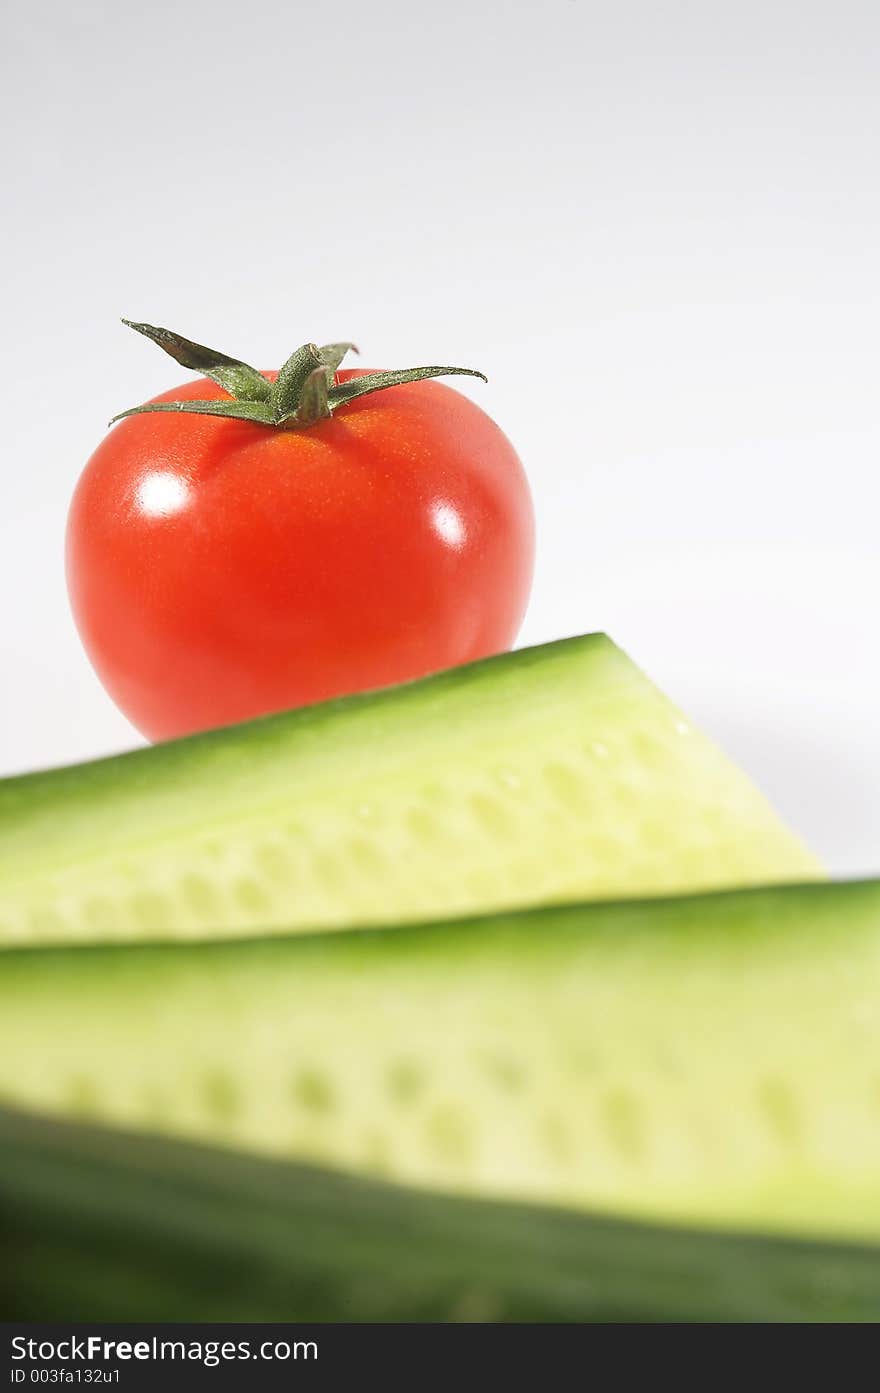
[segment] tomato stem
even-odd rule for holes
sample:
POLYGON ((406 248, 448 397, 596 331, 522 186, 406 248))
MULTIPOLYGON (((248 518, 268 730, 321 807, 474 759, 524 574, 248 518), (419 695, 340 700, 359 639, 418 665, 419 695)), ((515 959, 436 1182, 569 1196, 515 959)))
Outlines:
POLYGON ((114 416, 110 424, 129 416, 158 412, 181 412, 233 418, 277 429, 303 429, 331 416, 335 409, 363 396, 410 382, 446 375, 468 375, 486 381, 485 375, 476 370, 447 366, 429 366, 383 372, 370 372, 342 383, 336 381, 336 372, 347 353, 359 351, 352 342, 339 342, 320 347, 313 343, 304 344, 287 359, 274 382, 248 364, 162 328, 125 319, 121 321, 155 343, 179 363, 211 379, 229 394, 228 398, 149 403, 129 409, 114 416))

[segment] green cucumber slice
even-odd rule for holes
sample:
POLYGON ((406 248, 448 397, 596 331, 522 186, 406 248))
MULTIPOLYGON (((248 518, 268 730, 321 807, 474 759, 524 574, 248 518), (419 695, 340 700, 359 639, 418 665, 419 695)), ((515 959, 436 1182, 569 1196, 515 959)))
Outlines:
POLYGON ((456 1198, 216 1149, 0 1112, 0 1316, 7 1321, 265 1321, 380 1322, 419 1321, 610 1321, 871 1322, 880 1310, 880 1247, 640 1225, 548 1207, 456 1198))
POLYGON ((561 907, 447 924, 218 943, 8 951, 0 960, 0 1099, 6 1106, 169 1134, 385 1178, 400 1185, 485 1198, 527 1201, 655 1221, 866 1239, 880 1237, 880 1010, 880 886, 879 882, 773 888, 677 899, 561 907))
POLYGON ((339 701, 90 764, 0 781, 0 944, 191 938, 364 924, 477 913, 524 904, 809 878, 820 874, 816 861, 782 825, 749 780, 703 737, 605 636, 595 635, 518 652, 376 694, 339 701))

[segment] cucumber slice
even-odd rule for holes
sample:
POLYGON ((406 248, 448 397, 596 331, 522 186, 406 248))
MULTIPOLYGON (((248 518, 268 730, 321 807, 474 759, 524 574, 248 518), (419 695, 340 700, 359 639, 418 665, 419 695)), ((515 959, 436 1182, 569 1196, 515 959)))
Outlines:
POLYGON ((455 1198, 236 1153, 0 1112, 0 1317, 8 1321, 457 1321, 608 1321, 875 1322, 880 1305, 880 1248, 634 1224, 552 1208, 455 1198))
POLYGON ((817 863, 781 824, 752 784, 706 739, 687 725, 675 708, 606 637, 595 635, 507 655, 384 692, 322 705, 91 764, 0 781, 0 944, 214 937, 263 930, 285 931, 469 914, 530 903, 818 877, 817 863))
POLYGON ((170 1134, 386 1178, 402 1185, 496 1199, 525 1200, 668 1222, 864 1238, 880 1236, 880 1110, 878 1106, 880 890, 880 882, 786 887, 679 899, 565 907, 449 924, 220 943, 10 951, 0 958, 0 1100, 8 1106, 170 1134))

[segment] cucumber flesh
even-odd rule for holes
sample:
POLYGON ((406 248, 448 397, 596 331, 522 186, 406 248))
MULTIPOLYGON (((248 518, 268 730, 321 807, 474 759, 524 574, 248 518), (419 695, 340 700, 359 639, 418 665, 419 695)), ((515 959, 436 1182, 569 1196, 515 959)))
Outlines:
POLYGON ((655 1221, 866 1239, 880 1237, 880 1012, 880 886, 880 882, 770 888, 680 899, 566 907, 440 925, 218 943, 8 951, 0 963, 0 1098, 7 1106, 130 1129, 154 1131, 388 1179, 399 1185, 484 1198, 527 1201, 655 1221))
POLYGON ((0 1112, 0 1317, 8 1321, 122 1321, 523 1322, 648 1321, 875 1322, 880 1305, 880 1247, 676 1229, 607 1219, 554 1208, 461 1199, 232 1152, 0 1112))
POLYGON ((0 945, 210 937, 376 923, 459 916, 531 903, 656 893, 818 877, 818 865, 745 777, 602 635, 593 635, 499 657, 381 693, 330 703, 81 766, 0 781, 0 945))

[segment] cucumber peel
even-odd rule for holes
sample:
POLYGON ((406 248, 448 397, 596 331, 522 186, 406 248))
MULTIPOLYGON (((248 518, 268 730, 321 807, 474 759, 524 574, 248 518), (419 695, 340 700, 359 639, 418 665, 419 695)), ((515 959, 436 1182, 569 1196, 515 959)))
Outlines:
POLYGON ((215 943, 8 951, 0 961, 0 1100, 6 1107, 134 1131, 152 1132, 377 1178, 414 1192, 533 1204, 663 1224, 867 1240, 880 1239, 880 1112, 877 1089, 880 1030, 876 985, 880 959, 880 881, 767 888, 683 898, 558 907, 444 924, 215 943))
POLYGON ((481 913, 527 904, 807 879, 822 874, 815 860, 780 822, 751 782, 667 700, 608 638, 593 635, 509 654, 376 694, 337 701, 93 763, 0 781, 0 945, 189 939, 397 922, 481 913))
POLYGON ((548 1321, 651 1321, 874 1322, 880 1307, 880 1248, 638 1224, 540 1206, 469 1200, 167 1139, 138 1136, 0 1111, 0 1316, 7 1321, 548 1321))

